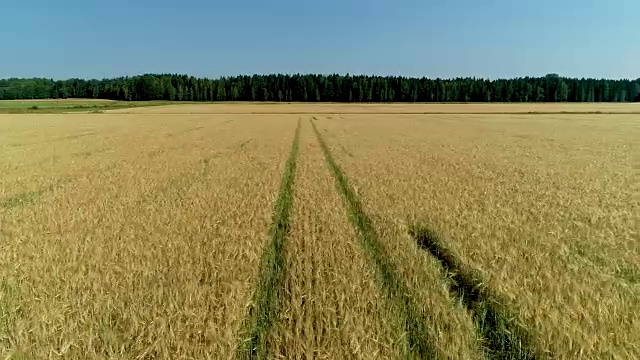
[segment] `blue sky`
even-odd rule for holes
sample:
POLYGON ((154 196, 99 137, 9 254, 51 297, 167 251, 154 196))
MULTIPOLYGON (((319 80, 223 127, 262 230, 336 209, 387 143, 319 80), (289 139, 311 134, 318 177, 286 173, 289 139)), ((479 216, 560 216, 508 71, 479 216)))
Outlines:
POLYGON ((227 75, 262 73, 339 73, 447 77, 472 76, 489 78, 544 75, 551 72, 574 77, 640 78, 640 1, 636 0, 331 0, 233 0, 229 1, 199 0, 126 0, 97 1, 3 0, 0 9, 0 77, 97 78, 163 72, 212 77, 227 75))

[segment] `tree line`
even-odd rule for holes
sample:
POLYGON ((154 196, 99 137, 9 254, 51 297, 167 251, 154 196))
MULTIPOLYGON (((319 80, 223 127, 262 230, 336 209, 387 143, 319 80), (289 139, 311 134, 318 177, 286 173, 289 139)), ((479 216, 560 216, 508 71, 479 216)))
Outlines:
POLYGON ((362 75, 285 75, 281 74, 223 77, 216 79, 200 78, 175 74, 146 74, 140 76, 95 80, 73 79, 56 81, 42 78, 24 79, 15 78, 0 80, 0 100, 35 99, 93 98, 132 101, 160 100, 183 101, 248 101, 307 102, 623 102, 640 101, 640 80, 617 80, 582 78, 569 78, 551 74, 541 77, 530 77, 492 80, 475 78, 438 79, 422 78, 368 76, 362 75))

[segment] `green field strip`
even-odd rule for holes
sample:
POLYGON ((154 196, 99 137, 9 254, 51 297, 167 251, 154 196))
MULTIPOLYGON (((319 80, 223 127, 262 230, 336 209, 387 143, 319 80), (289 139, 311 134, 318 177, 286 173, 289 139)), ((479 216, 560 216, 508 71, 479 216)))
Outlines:
POLYGON ((59 179, 51 184, 42 188, 38 190, 32 191, 26 191, 4 199, 0 199, 0 209, 4 209, 8 210, 14 208, 35 204, 38 200, 46 194, 67 183, 71 182, 71 179, 63 178, 64 179, 59 179))
POLYGON ((499 296, 486 286, 484 281, 478 272, 467 267, 444 245, 435 232, 423 225, 414 225, 409 230, 409 235, 415 239, 419 247, 433 255, 440 263, 444 269, 447 276, 451 294, 463 304, 472 315, 478 332, 482 339, 482 343, 487 357, 491 359, 533 359, 548 358, 549 354, 544 354, 534 346, 533 337, 526 328, 506 306, 499 296))
POLYGON ((262 255, 261 259, 259 280, 253 298, 253 305, 249 311, 249 316, 245 324, 248 337, 244 337, 239 347, 239 359, 251 359, 266 358, 268 345, 267 338, 277 316, 279 294, 283 287, 285 276, 285 268, 286 260, 284 254, 285 242, 290 231, 290 219, 292 211, 293 197, 293 188, 299 144, 300 120, 298 122, 290 152, 281 182, 280 191, 274 207, 273 218, 270 233, 271 240, 262 255))
MULTIPOLYGON (((368 112, 364 111, 301 111, 278 111, 274 112, 264 111, 235 111, 231 112, 222 110, 223 111, 200 111, 178 112, 171 112, 170 115, 268 115, 520 115, 529 116, 552 115, 639 115, 640 111, 556 111, 552 112, 536 111, 487 112, 464 112, 460 111, 456 112, 434 111, 372 111, 368 112)), ((163 114, 160 112, 155 112, 151 114, 145 114, 141 113, 136 115, 154 115, 163 114)), ((203 103, 200 105, 217 105, 213 103, 203 103)), ((399 105, 405 103, 395 103, 399 105)), ((2 109, 0 109, 0 114, 2 114, 2 109)))
POLYGON ((444 357, 436 351, 435 345, 430 340, 429 330, 422 319, 423 315, 411 297, 411 292, 397 274, 397 270, 391 259, 388 258, 383 249, 370 217, 365 213, 359 199, 349 184, 348 179, 337 164, 323 139, 314 122, 310 120, 319 143, 324 153, 327 164, 335 178, 337 186, 347 206, 349 219, 358 232, 362 246, 375 268, 378 280, 395 308, 406 333, 409 352, 405 357, 425 359, 438 358, 444 357))
POLYGON ((156 106, 187 104, 184 102, 175 102, 159 100, 134 102, 132 101, 117 101, 105 100, 104 102, 92 103, 83 103, 67 102, 59 104, 53 102, 49 103, 45 100, 37 102, 17 103, 0 102, 0 114, 50 114, 73 113, 101 113, 104 111, 156 106))
POLYGON ((88 136, 99 135, 99 132, 86 132, 88 133, 84 133, 78 134, 65 136, 57 138, 52 139, 47 141, 42 142, 44 143, 54 142, 61 141, 70 140, 88 136))
POLYGON ((41 196, 44 192, 44 190, 40 191, 30 191, 21 193, 11 197, 0 200, 0 208, 6 209, 10 209, 16 207, 35 203, 41 196))
POLYGON ((165 136, 170 137, 172 137, 178 135, 187 134, 191 132, 195 132, 205 128, 203 127, 205 126, 197 126, 199 127, 195 127, 180 131, 166 134, 165 136))

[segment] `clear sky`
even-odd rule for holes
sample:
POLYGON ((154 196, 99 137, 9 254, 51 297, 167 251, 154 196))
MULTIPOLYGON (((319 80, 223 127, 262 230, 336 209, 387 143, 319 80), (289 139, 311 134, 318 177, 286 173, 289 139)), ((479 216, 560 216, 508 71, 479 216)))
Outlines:
POLYGON ((12 77, 97 78, 146 73, 184 73, 196 76, 218 77, 224 75, 263 73, 339 73, 447 77, 498 77, 539 76, 551 73, 574 77, 640 78, 640 0, 270 0, 106 0, 0 0, 0 78, 12 77))

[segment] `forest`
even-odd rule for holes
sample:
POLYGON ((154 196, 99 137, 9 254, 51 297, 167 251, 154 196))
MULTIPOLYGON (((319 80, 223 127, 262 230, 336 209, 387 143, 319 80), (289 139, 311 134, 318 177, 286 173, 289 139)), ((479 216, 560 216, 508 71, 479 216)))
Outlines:
POLYGON ((39 78, 23 79, 15 78, 0 80, 0 100, 37 99, 89 98, 134 101, 159 100, 182 101, 261 101, 284 102, 625 102, 640 101, 640 80, 617 80, 562 77, 554 73, 541 77, 529 77, 493 80, 474 78, 441 79, 355 75, 286 75, 280 74, 225 77, 213 79, 174 74, 146 74, 138 76, 96 80, 75 79, 57 80, 39 78))

